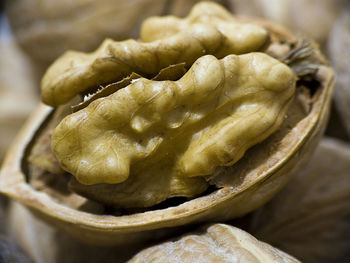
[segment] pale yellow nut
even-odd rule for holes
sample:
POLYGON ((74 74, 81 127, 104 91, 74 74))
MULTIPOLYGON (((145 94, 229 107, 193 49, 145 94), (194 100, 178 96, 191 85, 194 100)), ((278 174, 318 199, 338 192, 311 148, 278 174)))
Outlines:
MULTIPOLYGON (((169 193, 173 196, 181 195, 190 196, 198 193, 204 189, 202 177, 189 179, 194 176, 213 174, 216 167, 231 165, 240 159, 248 148, 264 139, 275 131, 281 125, 295 89, 295 76, 289 67, 263 53, 251 53, 239 56, 231 55, 219 60, 209 54, 197 60, 189 71, 179 81, 153 81, 142 78, 109 96, 94 101, 87 107, 66 117, 56 128, 52 137, 52 147, 58 160, 64 169, 74 175, 79 182, 87 185, 104 183, 117 184, 125 181, 124 188, 112 187, 115 194, 120 196, 116 202, 123 203, 137 195, 150 196, 151 202, 160 202, 169 193)), ((99 191, 108 192, 108 188, 99 191)))
POLYGON ((146 262, 161 263, 211 263, 215 262, 228 263, 238 262, 247 263, 301 263, 297 259, 266 243, 259 241, 248 233, 235 227, 223 224, 216 224, 207 228, 204 232, 188 234, 175 240, 166 242, 147 248, 136 254, 133 258, 128 261, 130 263, 148 263, 146 262))
POLYGON ((56 106, 65 103, 78 94, 88 89, 119 80, 134 72, 147 77, 155 76, 161 69, 176 63, 185 62, 188 68, 198 58, 206 54, 211 54, 221 58, 227 55, 247 53, 261 49, 268 40, 268 32, 260 26, 238 22, 225 9, 214 3, 201 3, 194 7, 190 15, 182 20, 174 17, 156 18, 146 21, 140 41, 132 40, 117 42, 108 39, 94 52, 89 54, 71 51, 66 53, 61 57, 48 69, 41 82, 43 102, 52 106, 56 106), (175 22, 171 29, 166 24, 169 19, 175 22))

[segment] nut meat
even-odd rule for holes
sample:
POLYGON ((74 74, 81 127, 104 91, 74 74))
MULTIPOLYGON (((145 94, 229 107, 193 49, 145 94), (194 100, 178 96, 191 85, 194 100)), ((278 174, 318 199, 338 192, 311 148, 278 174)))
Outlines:
MULTIPOLYGON (((239 56, 231 55, 219 60, 210 55, 198 59, 189 71, 179 81, 153 81, 140 78, 130 85, 107 97, 96 100, 87 107, 66 117, 55 130, 52 137, 52 146, 56 156, 63 168, 73 174, 80 183, 89 185, 105 183, 109 184, 126 183, 114 186, 79 187, 80 191, 88 190, 101 193, 101 187, 108 189, 101 201, 129 207, 152 205, 172 196, 192 196, 206 189, 208 183, 200 176, 212 174, 217 166, 230 166, 239 160, 248 148, 266 138, 280 126, 294 94, 295 84, 295 75, 289 67, 263 53, 251 53, 239 56)), ((96 195, 90 193, 89 198, 98 199, 96 195)))
POLYGON ((162 239, 183 230, 185 225, 203 222, 224 221, 243 216, 261 206, 274 196, 307 161, 320 138, 327 119, 334 83, 334 74, 316 45, 309 41, 299 38, 276 24, 255 18, 233 17, 221 7, 210 2, 202 2, 194 7, 190 16, 182 20, 173 17, 153 18, 145 22, 141 33, 143 40, 116 42, 108 41, 93 54, 67 53, 49 69, 43 81, 43 98, 48 98, 52 105, 68 102, 55 108, 40 104, 22 130, 4 162, 0 175, 0 191, 35 211, 37 215, 82 241, 98 245, 134 245, 162 239), (160 49, 153 53, 139 53, 140 46, 144 50, 153 45, 160 49), (122 60, 128 62, 122 67, 118 66, 122 60), (120 61, 113 55, 124 56, 120 61), (49 145, 51 141, 56 158, 49 145))
POLYGON ((230 13, 220 6, 213 3, 202 3, 195 6, 189 16, 183 19, 171 17, 152 19, 145 23, 141 37, 141 41, 131 40, 117 42, 107 39, 95 52, 88 54, 70 51, 66 53, 55 62, 47 71, 42 80, 42 99, 46 104, 54 106, 65 103, 78 94, 100 85, 120 80, 134 72, 144 76, 154 76, 163 68, 176 63, 185 62, 189 68, 197 58, 206 54, 211 54, 221 58, 230 54, 240 54, 259 50, 265 45, 268 39, 267 30, 257 25, 238 22, 230 13), (172 26, 168 26, 170 19, 172 26))

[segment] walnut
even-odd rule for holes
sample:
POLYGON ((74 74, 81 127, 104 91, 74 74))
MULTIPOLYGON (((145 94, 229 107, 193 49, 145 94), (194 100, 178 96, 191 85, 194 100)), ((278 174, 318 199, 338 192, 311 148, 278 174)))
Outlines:
POLYGON ((268 39, 267 31, 262 27, 252 24, 242 23, 238 21, 225 9, 213 3, 200 3, 194 7, 188 17, 182 19, 173 17, 151 18, 144 22, 141 34, 141 41, 129 40, 117 42, 107 39, 96 51, 89 54, 71 51, 66 53, 57 60, 48 69, 42 80, 42 99, 44 103, 55 106, 65 103, 76 95, 89 89, 120 80, 134 72, 144 76, 153 77, 162 69, 170 65, 183 62, 189 67, 193 64, 196 59, 206 54, 211 54, 221 58, 230 54, 239 54, 256 51, 262 48, 268 39))
POLYGON ((100 245, 133 244, 162 238, 183 229, 186 224, 197 222, 222 221, 242 216, 261 206, 283 187, 296 171, 300 170, 311 154, 321 135, 326 121, 334 84, 334 73, 313 41, 301 40, 280 26, 264 20, 233 17, 221 7, 206 1, 196 6, 188 17, 181 19, 172 17, 152 18, 146 23, 142 32, 157 32, 147 34, 148 40, 118 42, 106 41, 96 52, 89 54, 72 52, 66 54, 49 69, 43 81, 43 98, 58 108, 40 105, 24 127, 10 151, 0 174, 0 191, 34 210, 36 214, 81 240, 100 245), (55 131, 53 127, 59 115, 72 105, 75 112, 67 115, 55 131), (82 161, 93 165, 81 173, 74 167, 82 161), (137 52, 143 47, 159 46, 158 52, 137 52), (51 132, 53 149, 60 163, 47 145, 51 132), (117 152, 109 150, 115 142, 117 152), (121 56, 127 63, 121 68, 121 56), (57 167, 69 170, 62 174, 57 167), (242 33, 241 28, 252 29, 242 33), (180 44, 180 50, 171 48, 180 44), (71 63, 70 57, 79 59, 71 63), (114 158, 116 153, 123 158, 114 158))
POLYGON ((223 224, 215 224, 206 228, 205 231, 199 233, 187 234, 176 240, 165 242, 145 249, 135 255, 128 263, 165 262, 181 262, 185 263, 196 262, 221 262, 226 263, 235 262, 268 263, 272 262, 291 263, 296 263, 300 261, 266 243, 259 241, 249 234, 235 227, 223 224))
POLYGON ((101 0, 97 1, 83 0, 68 1, 42 0, 35 0, 29 1, 23 0, 7 1, 5 11, 10 23, 12 31, 16 40, 38 68, 41 74, 53 61, 68 49, 78 50, 88 52, 93 50, 107 37, 120 40, 130 38, 134 38, 138 36, 140 25, 144 19, 150 16, 172 14, 179 16, 183 16, 187 14, 191 6, 200 0, 174 0, 170 1, 160 0, 135 0, 131 1, 115 0, 101 0))
POLYGON ((294 95, 295 85, 295 75, 289 67, 262 53, 250 53, 238 56, 231 55, 219 60, 210 55, 204 56, 197 60, 186 74, 177 81, 154 81, 141 78, 124 88, 107 97, 96 100, 85 108, 66 117, 55 130, 52 136, 52 145, 54 153, 64 169, 70 172, 80 183, 88 185, 99 184, 122 184, 116 185, 98 185, 93 187, 76 186, 80 193, 100 201, 127 207, 150 206, 173 196, 194 196, 204 191, 208 186, 202 176, 212 174, 217 166, 230 166, 237 162, 252 145, 262 141, 276 130, 281 124, 294 95))

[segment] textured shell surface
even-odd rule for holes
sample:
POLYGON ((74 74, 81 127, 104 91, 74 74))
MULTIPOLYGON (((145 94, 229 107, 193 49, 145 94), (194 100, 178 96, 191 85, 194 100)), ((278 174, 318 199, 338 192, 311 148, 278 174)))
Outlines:
POLYGON ((128 263, 155 262, 182 262, 186 263, 195 262, 201 262, 205 263, 216 262, 231 263, 235 262, 254 263, 267 263, 269 262, 294 263, 301 262, 285 253, 267 244, 256 239, 248 233, 235 227, 223 224, 215 224, 210 226, 202 233, 187 234, 177 240, 165 242, 143 250, 135 255, 128 263))

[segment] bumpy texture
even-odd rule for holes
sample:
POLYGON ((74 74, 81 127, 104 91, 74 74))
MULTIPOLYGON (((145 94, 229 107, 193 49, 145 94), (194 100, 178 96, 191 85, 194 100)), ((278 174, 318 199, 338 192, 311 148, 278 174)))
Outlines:
POLYGON ((146 77, 155 76, 161 69, 173 64, 185 62, 188 67, 198 58, 206 54, 212 54, 219 58, 232 54, 241 54, 259 50, 265 45, 268 39, 267 31, 260 26, 240 23, 225 9, 213 3, 202 3, 195 6, 188 17, 181 19, 173 17, 155 18, 145 22, 141 35, 141 41, 129 40, 118 42, 108 39, 94 52, 90 54, 75 52, 67 52, 50 67, 42 79, 42 100, 47 104, 54 106, 65 103, 78 94, 101 85, 120 80, 134 72, 146 77))
POLYGON ((299 262, 298 260, 279 250, 263 242, 259 241, 249 234, 237 228, 228 225, 220 224, 216 224, 207 228, 206 232, 202 234, 190 234, 183 237, 178 240, 166 242, 143 250, 136 255, 128 262, 131 263, 151 262, 155 263, 160 262, 164 263, 168 262, 175 263, 194 263, 198 262, 205 263, 219 262, 226 263, 240 262, 245 263, 275 263, 279 262, 288 263, 299 262))
MULTIPOLYGON (((58 1, 54 0, 18 0, 14 1, 7 1, 5 10, 6 15, 9 20, 12 32, 17 41, 30 57, 35 61, 35 65, 39 67, 40 72, 45 69, 58 57, 64 53, 67 49, 72 49, 87 52, 94 50, 107 36, 117 40, 122 40, 130 38, 134 38, 138 36, 140 26, 143 20, 150 16, 173 14, 181 17, 187 15, 192 6, 201 0, 134 0, 130 1, 120 0, 101 0, 97 1, 85 0, 77 0, 73 1, 67 0, 58 1)), ((222 2, 225 0, 216 0, 216 2, 222 2)))
POLYGON ((117 185, 80 186, 79 193, 88 190, 90 198, 97 199, 104 192, 102 202, 131 206, 149 206, 172 196, 192 196, 201 192, 208 186, 201 176, 212 174, 217 166, 230 166, 240 159, 248 148, 263 140, 277 129, 284 119, 286 111, 294 95, 295 83, 295 76, 289 67, 263 53, 250 53, 241 56, 231 55, 219 60, 210 55, 198 59, 187 73, 178 81, 153 81, 141 78, 125 88, 119 90, 110 96, 93 101, 89 106, 65 118, 55 130, 52 136, 52 147, 58 160, 64 169, 70 172, 83 184, 124 183, 117 185))

